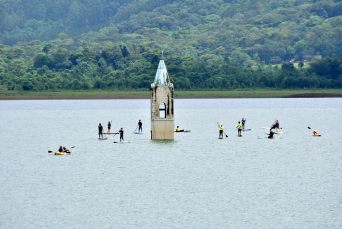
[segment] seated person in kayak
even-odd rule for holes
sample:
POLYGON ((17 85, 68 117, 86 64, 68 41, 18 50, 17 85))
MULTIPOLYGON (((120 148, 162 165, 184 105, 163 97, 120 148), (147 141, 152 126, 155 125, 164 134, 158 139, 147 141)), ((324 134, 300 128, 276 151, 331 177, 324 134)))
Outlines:
POLYGON ((315 129, 313 132, 313 135, 320 135, 315 129))
POLYGON ((68 150, 64 145, 63 148, 64 153, 65 152, 69 152, 69 148, 68 150))
POLYGON ((184 132, 184 129, 180 130, 179 126, 177 126, 176 131, 177 132, 184 132))
POLYGON ((270 132, 271 133, 267 135, 269 135, 268 138, 273 138, 274 133, 271 128, 270 132))
POLYGON ((58 152, 64 152, 63 147, 61 145, 58 150, 58 152))

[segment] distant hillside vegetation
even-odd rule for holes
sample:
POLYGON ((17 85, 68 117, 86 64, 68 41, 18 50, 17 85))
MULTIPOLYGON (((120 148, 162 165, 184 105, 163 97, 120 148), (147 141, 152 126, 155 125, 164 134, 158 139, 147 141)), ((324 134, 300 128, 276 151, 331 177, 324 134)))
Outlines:
POLYGON ((342 56, 342 0, 336 0, 199 0, 174 1, 170 0, 87 0, 0 0, 0 42, 6 45, 13 45, 34 40, 47 41, 66 36, 81 39, 83 44, 87 44, 91 46, 95 43, 103 45, 109 42, 116 44, 124 43, 130 47, 135 43, 151 48, 163 48, 170 54, 180 56, 193 56, 200 57, 209 65, 215 62, 222 62, 227 56, 236 65, 253 66, 262 61, 266 63, 277 64, 285 61, 312 60, 315 56, 332 57, 342 56))
POLYGON ((0 90, 28 91, 101 89, 106 90, 147 90, 153 81, 162 48, 170 77, 177 90, 222 90, 272 88, 276 89, 301 88, 342 88, 342 2, 338 0, 234 0, 187 0, 181 1, 161 0, 0 0, 0 90))

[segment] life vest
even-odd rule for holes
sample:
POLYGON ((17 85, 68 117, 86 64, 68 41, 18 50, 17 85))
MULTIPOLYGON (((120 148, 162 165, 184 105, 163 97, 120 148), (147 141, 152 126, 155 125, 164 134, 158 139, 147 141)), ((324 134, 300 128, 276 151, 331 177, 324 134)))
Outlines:
POLYGON ((224 127, 222 126, 220 126, 220 130, 224 130, 224 127))

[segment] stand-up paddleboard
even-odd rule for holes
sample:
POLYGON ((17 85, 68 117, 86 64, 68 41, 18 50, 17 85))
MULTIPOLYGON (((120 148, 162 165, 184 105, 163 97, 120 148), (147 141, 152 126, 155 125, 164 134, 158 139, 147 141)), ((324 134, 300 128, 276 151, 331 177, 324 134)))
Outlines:
POLYGON ((240 135, 235 135, 238 137, 242 137, 242 135, 238 136, 240 135))
POLYGON ((272 129, 269 127, 262 127, 262 129, 272 129))
POLYGON ((112 143, 120 143, 118 144, 130 143, 129 141, 123 142, 125 141, 121 142, 115 142, 115 141, 112 143))
POLYGON ((223 139, 223 136, 222 138, 220 137, 217 139, 223 139))
POLYGON ((145 134, 142 132, 134 132, 134 134, 145 134))
POLYGON ((251 129, 242 129, 242 131, 251 131, 251 129))
POLYGON ((185 130, 181 131, 173 131, 178 133, 185 132, 190 132, 192 130, 185 130))
POLYGON ((107 140, 109 138, 105 138, 101 139, 103 138, 98 138, 98 140, 107 140))
POLYGON ((116 134, 120 134, 118 133, 102 133, 105 134, 109 134, 107 135, 116 134))

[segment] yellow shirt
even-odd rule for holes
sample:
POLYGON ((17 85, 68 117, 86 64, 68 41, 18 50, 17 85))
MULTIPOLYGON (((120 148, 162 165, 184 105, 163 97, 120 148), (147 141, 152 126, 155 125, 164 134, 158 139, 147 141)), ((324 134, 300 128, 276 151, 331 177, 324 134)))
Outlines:
POLYGON ((178 129, 177 127, 176 131, 180 131, 179 127, 178 129))

